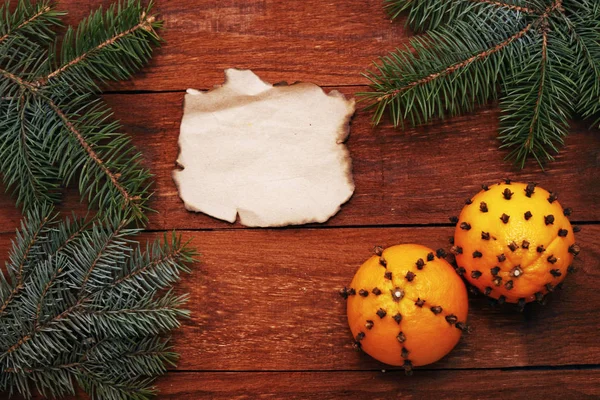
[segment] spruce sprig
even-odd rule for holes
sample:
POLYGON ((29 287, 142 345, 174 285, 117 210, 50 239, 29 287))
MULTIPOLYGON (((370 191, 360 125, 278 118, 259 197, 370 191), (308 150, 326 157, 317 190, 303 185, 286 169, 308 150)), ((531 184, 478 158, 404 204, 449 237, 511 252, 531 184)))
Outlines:
POLYGON ((178 356, 170 350, 169 339, 160 336, 179 326, 179 319, 189 314, 181 308, 188 297, 174 295, 169 289, 193 260, 195 253, 175 234, 147 245, 145 250, 133 239, 140 229, 129 227, 131 218, 106 220, 73 218, 61 221, 50 207, 30 209, 17 234, 6 268, 6 275, 0 273, 0 392, 19 393, 29 398, 35 390, 46 396, 56 397, 74 393, 77 384, 94 399, 145 399, 156 392, 151 383, 155 377, 166 372, 166 365, 173 365, 178 356))
POLYGON ((414 30, 424 33, 411 39, 410 45, 382 57, 366 75, 370 79, 372 92, 359 94, 370 102, 369 108, 374 109, 373 122, 379 124, 385 111, 389 111, 394 126, 415 125, 473 110, 475 106, 500 97, 501 116, 500 132, 501 148, 512 149, 507 156, 523 167, 528 157, 533 156, 540 165, 554 158, 568 133, 568 121, 576 115, 589 118, 600 113, 600 2, 593 0, 386 0, 386 7, 394 19, 404 12, 408 13, 407 23, 414 30))
POLYGON ((162 25, 152 14, 152 3, 144 7, 139 0, 126 0, 110 7, 105 11, 99 9, 81 22, 77 28, 68 27, 61 43, 57 43, 55 27, 60 26, 59 17, 64 14, 55 10, 52 2, 44 1, 33 4, 28 0, 20 0, 12 12, 8 2, 0 9, 0 170, 7 188, 16 195, 17 201, 26 210, 59 200, 62 186, 77 181, 81 196, 107 216, 118 215, 130 209, 135 219, 145 223, 151 173, 140 164, 140 154, 132 145, 129 138, 120 132, 120 124, 112 119, 112 112, 97 96, 101 84, 106 81, 127 79, 150 59, 153 47, 161 41, 155 30, 162 25))

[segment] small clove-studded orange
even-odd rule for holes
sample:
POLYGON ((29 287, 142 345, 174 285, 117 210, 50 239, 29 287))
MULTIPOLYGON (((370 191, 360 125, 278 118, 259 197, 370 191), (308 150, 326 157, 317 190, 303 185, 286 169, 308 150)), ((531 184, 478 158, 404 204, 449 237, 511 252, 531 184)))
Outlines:
POLYGON ((527 303, 535 300, 542 301, 544 296, 564 280, 569 270, 574 256, 579 253, 579 248, 575 243, 573 228, 567 217, 570 213, 569 209, 564 210, 557 199, 557 195, 541 188, 532 183, 528 184, 506 181, 502 183, 484 187, 473 199, 469 200, 459 216, 452 250, 456 257, 457 271, 482 292, 500 302, 518 303, 521 308, 527 303))
POLYGON ((413 366, 421 366, 435 362, 452 350, 459 340, 463 330, 467 329, 466 320, 468 308, 468 300, 465 285, 445 259, 443 250, 434 251, 424 246, 413 244, 404 244, 390 247, 386 249, 376 248, 376 253, 361 266, 354 277, 349 288, 344 288, 341 293, 347 300, 347 313, 349 325, 357 347, 381 362, 402 367, 410 374, 413 366))

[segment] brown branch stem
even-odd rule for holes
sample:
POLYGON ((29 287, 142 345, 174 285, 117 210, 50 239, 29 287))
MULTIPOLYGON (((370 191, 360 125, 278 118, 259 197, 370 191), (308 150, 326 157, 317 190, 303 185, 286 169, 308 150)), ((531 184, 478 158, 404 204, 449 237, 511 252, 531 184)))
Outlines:
POLYGON ((535 14, 536 10, 531 8, 518 6, 506 3, 500 1, 488 0, 470 0, 471 2, 478 3, 483 3, 493 5, 502 8, 504 8, 520 12, 527 14, 535 14))
POLYGON ((127 220, 123 220, 115 230, 111 234, 107 239, 100 250, 98 252, 96 257, 91 264, 83 279, 79 293, 81 294, 83 293, 91 275, 98 263, 101 257, 104 253, 109 244, 121 231, 127 224, 127 220))
POLYGON ((89 156, 101 169, 115 187, 121 194, 127 203, 131 203, 132 201, 139 200, 139 196, 131 196, 127 190, 118 182, 119 173, 114 173, 107 167, 103 161, 85 139, 80 131, 75 126, 64 112, 51 99, 47 99, 49 105, 64 123, 66 127, 73 135, 81 146, 89 156))
POLYGON ((426 84, 438 78, 452 73, 476 61, 486 58, 495 53, 503 49, 526 34, 533 27, 534 23, 532 22, 520 31, 494 47, 473 56, 465 60, 450 66, 441 71, 429 75, 418 80, 412 82, 401 88, 397 89, 377 98, 377 102, 385 101, 398 95, 414 87, 426 84))
POLYGON ((36 241, 39 234, 49 220, 46 216, 42 221, 28 244, 18 268, 17 280, 17 284, 13 289, 10 294, 5 300, 0 308, 0 316, 2 315, 10 303, 19 292, 24 288, 23 281, 23 269, 28 256, 33 246, 36 241))
POLYGON ((0 38, 0 42, 4 41, 6 39, 14 32, 22 28, 37 19, 41 16, 52 9, 51 8, 50 6, 47 6, 43 8, 38 12, 31 17, 17 26, 17 27, 9 31, 4 35, 0 38))
POLYGON ((133 27, 125 31, 119 33, 106 40, 95 47, 82 54, 50 73, 46 76, 37 80, 33 85, 40 86, 45 84, 50 80, 56 77, 68 69, 84 60, 92 54, 102 49, 115 43, 122 38, 131 34, 140 29, 148 30, 152 30, 152 24, 155 20, 155 16, 146 16, 145 12, 142 13, 140 22, 133 27))

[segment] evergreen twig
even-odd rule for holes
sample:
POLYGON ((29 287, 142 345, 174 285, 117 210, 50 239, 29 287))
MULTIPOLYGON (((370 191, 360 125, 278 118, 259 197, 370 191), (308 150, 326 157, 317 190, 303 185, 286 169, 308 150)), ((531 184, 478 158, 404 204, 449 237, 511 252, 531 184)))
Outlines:
POLYGON ((507 157, 523 167, 528 157, 533 156, 540 165, 553 158, 568 132, 568 121, 576 112, 586 119, 600 113, 600 3, 594 0, 386 0, 386 6, 394 19, 407 10, 407 23, 414 29, 425 33, 412 39, 409 46, 380 59, 374 70, 366 75, 371 81, 372 92, 360 93, 375 110, 373 120, 376 125, 380 122, 385 111, 389 111, 394 125, 403 127, 406 120, 414 125, 472 110, 475 106, 497 98, 499 83, 501 88, 500 103, 502 110, 500 131, 501 147, 511 149, 507 157))
POLYGON ((63 13, 55 11, 51 2, 43 1, 33 4, 27 0, 19 0, 16 9, 11 12, 8 3, 0 9, 0 120, 0 169, 7 188, 16 194, 17 202, 26 210, 44 203, 60 200, 60 188, 76 179, 82 196, 108 216, 130 210, 137 221, 145 222, 151 174, 140 163, 140 155, 126 136, 119 132, 119 123, 111 120, 112 113, 94 94, 100 93, 98 84, 111 80, 127 79, 148 61, 152 53, 152 47, 161 41, 155 30, 162 26, 152 13, 152 3, 145 8, 138 0, 126 0, 112 6, 105 12, 101 9, 93 13, 76 28, 68 27, 60 44, 55 43, 56 35, 53 29, 60 24, 59 18, 63 13))
POLYGON ((189 263, 193 262, 194 252, 175 235, 153 243, 144 251, 133 238, 140 230, 126 228, 131 218, 107 221, 76 219, 61 221, 51 209, 43 208, 30 211, 17 234, 6 270, 8 275, 0 274, 0 391, 18 392, 29 398, 35 389, 45 396, 54 397, 74 393, 76 383, 95 399, 145 399, 155 392, 151 382, 177 360, 177 355, 171 351, 163 334, 179 326, 179 318, 188 316, 188 312, 181 309, 188 297, 174 295, 169 289, 189 263))

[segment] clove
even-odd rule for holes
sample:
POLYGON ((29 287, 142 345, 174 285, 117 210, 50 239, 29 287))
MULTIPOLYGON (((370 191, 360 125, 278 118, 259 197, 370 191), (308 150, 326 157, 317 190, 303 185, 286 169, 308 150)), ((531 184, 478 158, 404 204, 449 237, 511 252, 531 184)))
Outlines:
POLYGON ((488 211, 487 203, 482 201, 480 204, 480 211, 484 213, 487 213, 488 211))
POLYGON ((416 276, 417 275, 410 271, 408 271, 405 276, 405 278, 408 282, 412 282, 416 276))
POLYGON ((469 333, 470 328, 469 327, 468 325, 462 322, 457 322, 455 325, 455 327, 463 332, 469 333))
POLYGON ((488 191, 489 190, 489 186, 484 184, 483 183, 482 188, 484 191, 488 191))
POLYGON ((348 291, 347 287, 345 287, 339 290, 339 292, 340 296, 347 300, 348 296, 348 291))
POLYGON ((403 366, 405 373, 407 376, 411 376, 413 374, 413 370, 412 363, 410 360, 405 360, 403 366))
POLYGON ((510 274, 511 276, 517 278, 521 276, 524 272, 520 265, 517 265, 511 269, 510 274))
POLYGON ((524 298, 519 298, 517 304, 517 305, 519 312, 523 312, 526 304, 526 299, 524 298))
POLYGON ((426 301, 419 298, 418 298, 416 302, 415 303, 416 306, 419 307, 423 307, 423 305, 424 305, 426 301))
POLYGON ((500 262, 504 262, 506 260, 506 256, 503 254, 501 254, 497 256, 498 261, 500 262))
POLYGON ((463 267, 458 267, 456 270, 457 274, 462 277, 466 272, 465 268, 463 267))
POLYGON ((452 254, 458 255, 463 253, 463 250, 461 246, 452 246, 450 250, 452 254))
POLYGON ((459 222, 459 220, 457 216, 452 216, 450 217, 449 218, 450 222, 455 225, 459 222))
POLYGON ((505 288, 508 290, 512 290, 514 286, 514 284, 513 280, 510 280, 505 283, 505 288))
POLYGON ((502 283, 502 277, 496 276, 492 281, 496 286, 500 286, 502 283))
POLYGON ((452 314, 445 316, 445 320, 450 324, 455 324, 458 320, 457 316, 453 314, 452 314))
POLYGON ((550 192, 550 194, 547 200, 551 204, 558 199, 558 194, 554 193, 555 192, 550 192))
POLYGON ((557 259, 554 255, 549 255, 551 256, 547 257, 547 261, 551 264, 555 264, 558 260, 557 259))
POLYGON ((487 296, 491 294, 492 290, 492 288, 488 286, 488 287, 485 288, 484 293, 487 296))
POLYGON ((505 184, 510 185, 511 183, 511 179, 507 178, 504 178, 504 180, 505 184))
POLYGON ((379 288, 375 287, 372 291, 373 294, 377 296, 381 295, 382 292, 381 291, 379 288))
POLYGON ((544 252, 545 250, 544 245, 539 245, 536 249, 537 252, 540 253, 544 252))
POLYGON ((400 321, 401 323, 403 317, 402 316, 400 313, 398 313, 393 316, 394 321, 398 324, 400 324, 400 321))
POLYGON ((490 234, 491 233, 482 231, 481 235, 481 239, 484 240, 490 240, 490 234))
POLYGON ((384 318, 387 314, 387 312, 381 308, 375 313, 379 316, 380 319, 384 318))
POLYGON ((528 212, 525 212, 524 216, 525 220, 530 220, 528 219, 532 218, 532 213, 530 211, 526 211, 528 212))
POLYGON ((468 230, 467 231, 471 229, 471 225, 470 224, 466 222, 462 222, 460 225, 460 228, 464 230, 468 230))
POLYGON ((468 198, 470 199, 466 199, 465 201, 465 204, 468 205, 472 204, 472 199, 468 198))
POLYGON ((518 248, 518 246, 514 241, 512 242, 508 245, 508 248, 512 251, 510 252, 515 252, 518 248))
POLYGON ((548 291, 549 292, 553 292, 555 288, 551 283, 547 283, 545 286, 545 287, 548 291))
POLYGON ((440 314, 443 310, 441 306, 434 306, 429 309, 436 315, 440 314))
POLYGON ((395 302, 399 302, 404 296, 404 292, 401 288, 397 287, 396 288, 391 290, 391 294, 393 299, 395 302))
POLYGON ((579 226, 573 226, 572 228, 574 233, 577 233, 581 231, 581 227, 579 226))
POLYGON ((426 263, 422 260, 424 259, 419 258, 416 262, 416 266, 418 270, 422 270, 425 264, 426 263))
POLYGON ((359 291, 359 295, 362 297, 366 297, 370 294, 369 293, 368 291, 364 289, 360 289, 359 291))
POLYGON ((536 183, 532 183, 534 182, 530 183, 526 186, 525 191, 526 196, 530 198, 533 193, 534 193, 536 185, 536 183))
POLYGON ((566 237, 568 234, 568 230, 564 229, 559 229, 558 234, 559 237, 566 237))
POLYGON ((504 199, 509 200, 513 197, 512 196, 514 193, 510 191, 511 190, 507 188, 503 191, 503 195, 504 199))
POLYGON ((500 267, 498 266, 496 266, 492 268, 491 267, 490 271, 493 276, 497 276, 500 271, 500 267))
POLYGON ((384 278, 388 280, 392 280, 392 272, 390 271, 386 271, 384 274, 384 278))
POLYGON ((523 240, 521 246, 524 249, 529 249, 530 243, 529 241, 525 240, 523 240))
POLYGON ((382 246, 375 246, 374 249, 375 256, 376 255, 381 257, 383 253, 384 250, 382 246))
POLYGON ((409 352, 404 346, 401 351, 401 357, 403 358, 407 358, 409 353, 409 352))
MULTIPOLYGON (((434 254, 435 253, 432 252, 428 253, 427 257, 427 261, 433 261, 434 259, 434 254)), ((470 230, 470 227, 469 228, 470 230)))
POLYGON ((505 303, 506 299, 507 298, 503 295, 501 295, 497 300, 498 304, 501 305, 505 303))
POLYGON ((471 273, 471 277, 474 279, 478 279, 482 276, 482 272, 477 270, 473 270, 471 273))
POLYGON ((404 333, 402 332, 401 332, 397 335, 397 339, 400 343, 404 343, 406 341, 406 337, 404 333))
POLYGON ((545 224, 548 225, 553 224, 555 219, 553 215, 552 214, 548 214, 550 215, 544 216, 544 218, 545 224))
POLYGON ((482 253, 480 251, 476 250, 475 250, 472 255, 474 259, 475 258, 480 258, 482 257, 482 253))
POLYGON ((552 269, 549 271, 552 276, 555 277, 560 277, 562 274, 559 269, 552 269))
POLYGON ((507 224, 510 218, 510 216, 504 213, 503 213, 501 217, 500 218, 504 224, 507 224))
POLYGON ((572 265, 569 265, 567 269, 568 274, 569 273, 573 273, 576 272, 576 268, 572 265))
POLYGON ((367 320, 365 324, 366 329, 371 330, 373 328, 374 324, 375 323, 371 320, 367 320))
POLYGON ((354 288, 349 288, 348 291, 348 295, 354 296, 355 294, 356 296, 356 292, 354 288))
POLYGON ((564 216, 568 216, 567 217, 571 215, 572 213, 572 208, 565 208, 563 211, 564 216))
POLYGON ((356 341, 358 342, 362 341, 365 337, 366 336, 364 332, 359 332, 356 337, 356 341))
POLYGON ((576 256, 580 253, 580 246, 576 244, 572 244, 568 249, 568 252, 576 256))
POLYGON ((440 248, 436 250, 436 256, 439 258, 445 258, 447 255, 446 251, 442 248, 440 248))
POLYGON ((383 267, 387 267, 387 261, 382 256, 379 259, 380 266, 381 264, 383 267))

